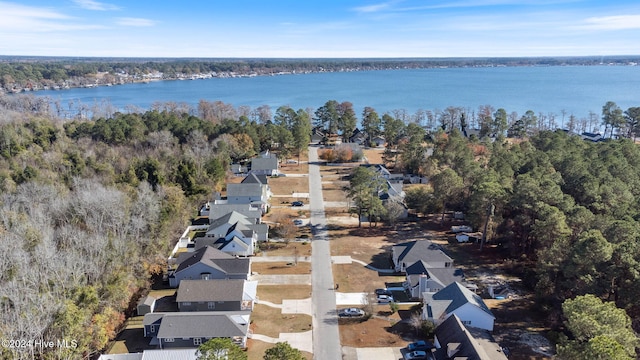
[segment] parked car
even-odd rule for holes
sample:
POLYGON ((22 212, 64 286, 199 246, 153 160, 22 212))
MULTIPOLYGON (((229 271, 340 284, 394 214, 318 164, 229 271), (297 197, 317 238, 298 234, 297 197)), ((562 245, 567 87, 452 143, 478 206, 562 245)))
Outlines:
POLYGON ((291 203, 292 206, 297 207, 303 206, 305 204, 301 201, 295 201, 291 203))
POLYGON ((303 225, 303 221, 300 219, 296 219, 293 221, 294 225, 298 226, 303 225))
POLYGON ((416 342, 411 343, 407 346, 407 350, 410 352, 415 351, 425 351, 434 348, 434 346, 432 343, 425 341, 421 340, 416 342))
POLYGON ((394 301, 392 296, 388 295, 378 295, 377 298, 378 303, 389 303, 394 301))
POLYGON ((427 353, 424 351, 413 351, 405 354, 405 360, 412 360, 423 359, 427 359, 427 353))
POLYGON ((376 295, 392 295, 392 292, 389 290, 385 288, 386 289, 376 289, 375 292, 376 295))
POLYGON ((338 315, 341 317, 358 317, 366 315, 364 314, 366 313, 362 310, 357 308, 347 308, 339 311, 338 315))

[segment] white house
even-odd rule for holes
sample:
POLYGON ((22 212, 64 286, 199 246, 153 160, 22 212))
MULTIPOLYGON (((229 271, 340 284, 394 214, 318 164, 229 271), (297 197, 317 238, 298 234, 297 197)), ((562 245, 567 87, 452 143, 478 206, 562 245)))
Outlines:
POLYGON ((494 325, 495 317, 480 297, 458 282, 454 282, 443 289, 435 293, 423 293, 423 319, 432 321, 437 325, 441 323, 454 314, 458 316, 464 325, 492 331, 494 325))

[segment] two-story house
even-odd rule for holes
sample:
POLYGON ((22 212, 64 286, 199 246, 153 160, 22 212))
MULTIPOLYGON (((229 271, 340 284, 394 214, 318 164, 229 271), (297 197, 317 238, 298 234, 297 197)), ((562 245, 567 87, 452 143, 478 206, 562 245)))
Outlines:
POLYGON ((202 280, 221 279, 242 279, 247 280, 250 273, 250 258, 237 258, 210 246, 205 246, 193 252, 181 254, 177 260, 177 267, 169 272, 169 285, 174 288, 178 287, 181 280, 194 280, 198 279, 202 280))
POLYGON ((257 287, 257 281, 237 280, 227 279, 229 280, 182 280, 177 291, 176 300, 179 311, 239 311, 252 310, 256 299, 257 287))

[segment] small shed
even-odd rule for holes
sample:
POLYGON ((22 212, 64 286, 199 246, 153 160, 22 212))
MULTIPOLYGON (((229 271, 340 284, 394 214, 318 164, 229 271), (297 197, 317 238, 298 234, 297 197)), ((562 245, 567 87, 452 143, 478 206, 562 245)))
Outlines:
POLYGON ((142 316, 146 314, 151 313, 154 311, 156 303, 156 298, 148 295, 142 298, 141 298, 137 305, 137 312, 138 316, 142 316))

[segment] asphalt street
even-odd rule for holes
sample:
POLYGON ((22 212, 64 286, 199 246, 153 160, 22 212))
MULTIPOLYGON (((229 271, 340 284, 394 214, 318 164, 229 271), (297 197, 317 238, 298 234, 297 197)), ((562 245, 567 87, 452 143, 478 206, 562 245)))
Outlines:
POLYGON ((327 223, 324 209, 320 169, 318 162, 317 147, 310 146, 309 151, 309 195, 310 223, 313 236, 311 261, 312 267, 312 287, 313 351, 315 360, 336 360, 342 358, 338 325, 338 319, 336 311, 336 295, 334 289, 329 237, 326 227, 327 223))

